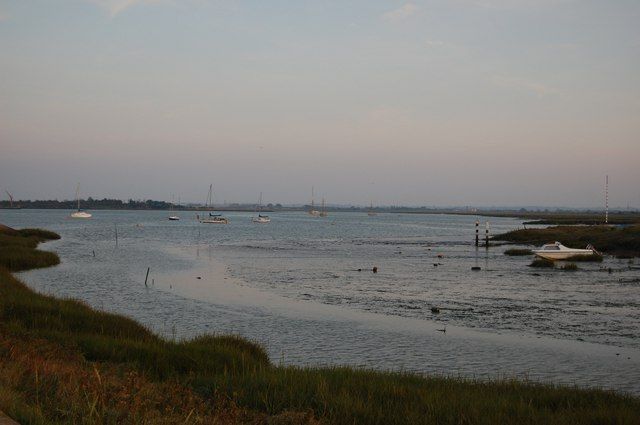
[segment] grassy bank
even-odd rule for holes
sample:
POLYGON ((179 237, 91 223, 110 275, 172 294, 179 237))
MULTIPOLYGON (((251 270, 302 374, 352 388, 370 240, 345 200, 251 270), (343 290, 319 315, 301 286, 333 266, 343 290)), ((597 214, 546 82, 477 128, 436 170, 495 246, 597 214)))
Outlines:
POLYGON ((622 227, 602 226, 557 226, 540 229, 521 229, 494 236, 492 239, 498 241, 504 241, 522 244, 540 245, 555 241, 560 241, 566 246, 573 248, 584 248, 591 243, 599 252, 620 256, 640 256, 640 225, 622 227))
MULTIPOLYGON (((133 423, 372 424, 492 424, 553 423, 558 424, 603 423, 632 424, 640 417, 640 399, 607 392, 510 381, 482 382, 419 376, 403 373, 387 373, 343 367, 327 368, 282 367, 272 364, 260 346, 240 338, 229 336, 205 336, 187 341, 168 341, 160 338, 139 324, 124 317, 97 311, 80 302, 36 294, 9 273, 25 268, 25 263, 0 259, 8 267, 0 267, 0 408, 22 423, 133 423)), ((16 240, 39 237, 22 230, 16 239, 0 238, 0 257, 15 258, 8 246, 21 246, 16 240)), ((35 250, 34 242, 23 242, 35 250)))

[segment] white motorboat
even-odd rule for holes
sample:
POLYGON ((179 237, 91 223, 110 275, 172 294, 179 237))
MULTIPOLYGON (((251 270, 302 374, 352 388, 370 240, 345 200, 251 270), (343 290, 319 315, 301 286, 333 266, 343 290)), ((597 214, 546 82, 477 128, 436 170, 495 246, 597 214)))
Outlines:
POLYGON ((564 260, 577 255, 594 255, 598 252, 589 244, 586 249, 576 249, 567 247, 556 241, 556 242, 543 245, 540 249, 534 250, 532 252, 539 257, 550 260, 564 260))
POLYGON ((77 204, 77 211, 71 214, 72 219, 73 218, 91 218, 92 214, 89 213, 81 210, 80 208, 79 189, 79 183, 78 183, 76 192, 77 204))
POLYGON ((168 219, 172 221, 179 221, 181 217, 173 215, 175 216, 169 216, 168 219))

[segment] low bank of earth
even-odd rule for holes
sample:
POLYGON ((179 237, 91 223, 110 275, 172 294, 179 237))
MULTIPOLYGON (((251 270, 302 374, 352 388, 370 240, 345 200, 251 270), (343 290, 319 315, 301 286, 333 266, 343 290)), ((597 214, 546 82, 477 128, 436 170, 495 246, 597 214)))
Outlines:
POLYGON ((640 257, 640 224, 625 226, 596 225, 588 226, 556 226, 540 229, 521 229, 494 236, 491 240, 538 246, 547 243, 558 241, 567 247, 576 248, 584 248, 589 244, 593 245, 600 252, 622 258, 633 257, 640 257))
POLYGON ((22 424, 93 423, 344 424, 559 424, 605 423, 634 424, 640 416, 640 398, 606 391, 582 389, 507 380, 487 382, 355 369, 346 367, 316 368, 274 366, 260 345, 235 336, 204 336, 188 341, 166 341, 128 318, 95 310, 78 301, 60 299, 35 293, 12 275, 12 271, 58 264, 57 254, 35 249, 38 243, 60 237, 48 231, 0 229, 0 409, 22 424))

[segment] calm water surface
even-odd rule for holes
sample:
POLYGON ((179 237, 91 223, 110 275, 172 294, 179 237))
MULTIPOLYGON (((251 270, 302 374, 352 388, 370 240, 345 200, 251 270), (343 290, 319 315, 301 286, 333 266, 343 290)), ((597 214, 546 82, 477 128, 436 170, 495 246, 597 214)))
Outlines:
MULTIPOLYGON (((62 239, 42 246, 60 253, 62 265, 21 274, 22 279, 41 292, 81 299, 96 307, 128 315, 168 337, 188 337, 207 332, 233 332, 264 343, 274 361, 295 364, 341 364, 483 378, 505 376, 609 388, 640 394, 640 265, 608 258, 603 264, 580 264, 580 271, 534 270, 526 266, 532 258, 503 256, 506 247, 474 248, 474 216, 383 214, 373 217, 356 213, 336 213, 322 220, 302 213, 273 213, 270 225, 251 224, 250 214, 229 213, 230 225, 203 225, 195 221, 194 212, 180 212, 181 222, 167 221, 167 212, 117 211, 95 211, 92 220, 70 220, 68 211, 0 210, 0 222, 17 227, 44 227, 61 233, 62 239), (147 287, 143 284, 148 266, 151 270, 147 287), (471 266, 481 266, 481 272, 471 272, 471 266), (432 306, 440 307, 440 314, 431 313, 432 306), (377 265, 379 273, 370 272, 377 265)), ((492 234, 521 227, 521 220, 489 217, 492 234)))

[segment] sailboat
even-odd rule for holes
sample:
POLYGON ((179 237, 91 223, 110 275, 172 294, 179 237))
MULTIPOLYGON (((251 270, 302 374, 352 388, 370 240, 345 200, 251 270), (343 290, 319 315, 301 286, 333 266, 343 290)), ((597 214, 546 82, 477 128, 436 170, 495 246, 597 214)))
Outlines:
MULTIPOLYGON (((220 214, 214 214, 209 210, 208 217, 202 218, 198 217, 200 223, 207 224, 228 224, 229 220, 225 217, 220 214)), ((212 210, 213 206, 212 189, 212 183, 210 186, 206 205, 207 209, 211 208, 212 210)))
POLYGON ((72 219, 73 218, 91 218, 92 214, 86 212, 81 210, 80 207, 79 189, 80 187, 78 182, 76 193, 77 205, 77 211, 71 214, 72 219))
POLYGON ((321 210, 319 214, 320 217, 327 217, 328 215, 328 214, 325 207, 325 200, 326 199, 322 198, 322 205, 321 210))
POLYGON ((369 215, 367 216, 376 216, 377 214, 373 209, 373 207, 372 202, 371 202, 369 210, 367 214, 369 215))
POLYGON ((257 223, 263 224, 268 223, 271 221, 270 217, 266 215, 261 215, 260 213, 262 205, 262 193, 261 191, 257 209, 258 213, 258 217, 252 217, 252 222, 257 223))
POLYGON ((314 189, 312 185, 312 194, 311 205, 311 209, 308 211, 309 215, 316 217, 320 216, 320 211, 316 210, 314 206, 314 189))
POLYGON ((173 211, 174 206, 173 199, 173 195, 172 197, 172 201, 170 205, 170 213, 171 215, 167 218, 172 221, 176 221, 180 220, 180 217, 174 214, 173 211))

